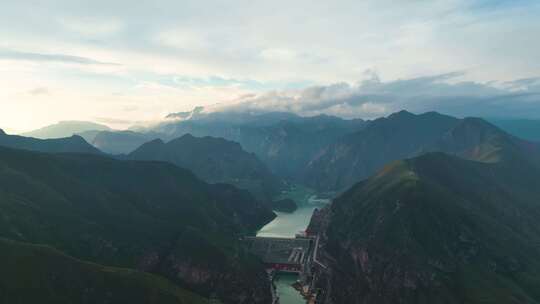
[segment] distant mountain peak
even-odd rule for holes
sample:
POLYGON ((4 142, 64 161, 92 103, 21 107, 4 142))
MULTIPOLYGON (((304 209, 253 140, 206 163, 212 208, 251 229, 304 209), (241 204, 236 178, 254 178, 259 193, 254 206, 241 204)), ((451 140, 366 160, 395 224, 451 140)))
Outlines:
POLYGON ((192 139, 190 138, 195 138, 191 133, 187 133, 182 136, 179 138, 192 139))
POLYGON ((8 135, 2 131, 0 134, 0 146, 16 149, 30 150, 35 151, 51 153, 64 153, 68 152, 73 153, 80 153, 101 154, 102 152, 88 143, 82 136, 75 135, 68 137, 53 139, 41 139, 16 135, 8 135))
POLYGON ((89 131, 109 131, 111 130, 108 126, 92 122, 86 121, 66 120, 35 130, 21 134, 21 135, 35 138, 46 139, 53 139, 64 138, 72 136, 73 134, 77 134, 89 131))
POLYGON ((162 139, 158 138, 153 140, 152 140, 147 143, 148 144, 156 145, 159 144, 159 145, 164 144, 164 141, 162 139))
POLYGON ((396 112, 388 116, 388 118, 407 118, 416 116, 416 115, 406 110, 402 110, 398 112, 396 112))
POLYGON ((488 163, 498 163, 508 160, 519 159, 525 164, 531 162, 540 164, 540 148, 533 144, 519 140, 486 121, 480 118, 471 118, 459 119, 435 112, 429 112, 416 115, 406 111, 400 111, 387 117, 375 120, 362 130, 347 136, 332 144, 311 161, 304 173, 303 178, 310 186, 325 191, 333 191, 346 188, 358 181, 366 178, 391 161, 419 155, 423 153, 439 151, 458 156, 467 159, 488 163))
POLYGON ((152 140, 143 144, 132 152, 133 153, 150 153, 150 151, 156 151, 162 148, 162 146, 166 145, 164 141, 161 139, 157 138, 157 139, 152 140))
POLYGON ((445 115, 440 113, 436 111, 431 111, 418 114, 413 113, 406 110, 402 110, 391 114, 386 118, 391 119, 400 119, 398 118, 405 119, 411 119, 419 117, 426 118, 452 117, 451 116, 445 115))
POLYGON ((165 143, 158 139, 144 144, 129 154, 128 158, 134 160, 148 160, 169 162, 192 171, 204 181, 212 183, 228 183, 249 191, 263 201, 270 201, 271 197, 279 192, 281 188, 281 182, 255 155, 243 150, 239 143, 216 137, 196 137, 189 133, 165 143))

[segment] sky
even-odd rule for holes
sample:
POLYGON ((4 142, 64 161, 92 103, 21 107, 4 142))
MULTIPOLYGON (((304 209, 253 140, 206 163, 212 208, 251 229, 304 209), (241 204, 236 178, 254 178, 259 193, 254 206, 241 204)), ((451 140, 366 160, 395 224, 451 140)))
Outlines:
POLYGON ((0 128, 14 132, 26 131, 62 120, 89 120, 120 128, 159 121, 169 113, 189 110, 200 105, 219 110, 290 111, 303 115, 329 114, 347 117, 373 118, 403 109, 420 112, 435 110, 458 116, 480 116, 540 119, 540 0, 437 0, 257 1, 157 0, 153 1, 101 0, 86 1, 72 0, 0 0, 0 128))

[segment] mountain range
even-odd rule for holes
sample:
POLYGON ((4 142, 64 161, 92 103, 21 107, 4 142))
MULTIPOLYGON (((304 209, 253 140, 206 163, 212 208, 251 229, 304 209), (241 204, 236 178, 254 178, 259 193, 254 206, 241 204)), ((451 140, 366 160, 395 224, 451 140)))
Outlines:
POLYGON ((114 154, 129 154, 142 144, 155 139, 169 141, 188 134, 198 137, 204 137, 209 136, 222 138, 239 143, 245 151, 253 153, 268 166, 270 170, 280 178, 295 181, 299 177, 310 160, 323 148, 342 136, 359 130, 365 126, 366 122, 360 119, 352 120, 346 120, 336 117, 324 115, 312 117, 302 117, 289 113, 276 112, 254 115, 243 113, 214 113, 203 115, 199 112, 194 114, 176 113, 168 117, 181 117, 185 119, 168 121, 149 129, 142 129, 137 132, 133 131, 109 131, 99 132, 92 138, 88 138, 89 142, 104 152, 114 154))
POLYGON ((170 123, 157 127, 154 131, 171 136, 178 136, 189 133, 195 136, 207 136, 220 137, 237 142, 247 151, 254 153, 278 176, 285 179, 295 181, 306 165, 319 150, 345 134, 361 129, 366 123, 362 120, 346 120, 336 117, 323 115, 312 117, 301 117, 293 114, 276 112, 267 114, 253 115, 226 113, 216 113, 203 118, 170 123))
POLYGON ((337 195, 331 205, 313 215, 320 236, 319 260, 325 267, 315 270, 314 282, 326 304, 430 303, 540 303, 540 200, 540 144, 515 136, 480 118, 457 118, 433 112, 415 114, 404 111, 371 121, 347 120, 329 116, 301 117, 288 113, 253 115, 246 113, 205 113, 200 109, 195 112, 170 114, 170 121, 146 130, 86 132, 89 142, 116 156, 103 153, 78 136, 44 140, 0 133, 0 211, 0 262, 7 271, 0 273, 0 300, 34 299, 33 294, 20 295, 16 289, 30 282, 43 303, 118 301, 136 285, 137 291, 129 294, 133 302, 168 303, 205 303, 208 296, 217 296, 224 304, 271 303, 270 287, 263 265, 242 246, 239 237, 252 234, 275 217, 267 202, 282 190, 281 179, 337 195), (61 299, 55 291, 63 288, 80 291, 83 285, 92 286, 88 294, 75 292, 61 299), (26 265, 14 267, 13 260, 26 265))
POLYGON ((15 135, 9 135, 0 129, 0 146, 26 150, 53 153, 71 152, 74 153, 101 154, 99 150, 85 141, 82 137, 74 135, 70 137, 54 139, 40 139, 15 135))
MULTIPOLYGON (((442 151, 464 156, 469 151, 457 151, 457 146, 465 143, 449 142, 452 132, 458 132, 458 128, 469 128, 479 136, 490 129, 489 124, 483 120, 477 120, 478 124, 474 125, 473 119, 460 119, 432 112, 417 115, 403 111, 373 121, 347 120, 330 116, 301 117, 290 113, 274 112, 262 114, 216 112, 212 113, 203 113, 203 108, 190 112, 174 113, 168 116, 171 120, 148 129, 141 129, 137 132, 133 131, 104 131, 95 133, 88 141, 106 153, 117 154, 129 154, 145 143, 155 139, 170 141, 187 134, 199 137, 209 136, 222 138, 239 143, 244 150, 255 154, 278 178, 306 185, 319 191, 328 192, 340 192, 374 173, 389 161, 411 157, 430 151, 442 151)), ((501 125, 519 135, 524 135, 528 138, 534 138, 534 121, 523 121, 493 120, 496 124, 501 125)), ((481 142, 484 138, 470 138, 481 142)))
POLYGON ((128 154, 147 142, 156 139, 165 138, 164 136, 154 132, 142 133, 131 131, 104 131, 96 132, 92 131, 90 132, 86 132, 81 134, 88 142, 102 151, 113 155, 124 154, 128 154))
MULTIPOLYGON (((168 279, 178 286, 207 297, 214 292, 225 303, 252 303, 270 298, 266 275, 262 266, 241 247, 236 236, 252 233, 276 216, 266 206, 259 203, 247 192, 225 184, 208 185, 197 178, 189 171, 163 162, 122 161, 100 155, 63 153, 51 154, 12 149, 1 147, 0 152, 0 237, 33 244, 47 244, 77 259, 109 266, 129 268, 156 274, 168 279)), ((26 281, 34 273, 20 273, 26 281)))
POLYGON ((152 160, 165 161, 190 170, 203 180, 212 183, 226 183, 234 185, 239 188, 248 190, 263 202, 270 202, 274 196, 278 195, 283 187, 279 179, 272 174, 265 165, 252 153, 248 153, 237 143, 220 138, 208 137, 198 138, 187 134, 166 143, 159 139, 146 143, 127 155, 127 159, 138 160, 152 160))
POLYGON ((389 116, 372 121, 363 129, 355 133, 342 137, 332 144, 322 149, 306 168, 303 179, 304 183, 320 191, 342 191, 373 174, 387 163, 392 161, 416 156, 424 153, 437 151, 459 156, 465 158, 488 162, 496 161, 498 157, 506 157, 498 153, 502 145, 519 151, 522 155, 538 149, 538 145, 520 139, 510 135, 487 122, 478 118, 471 118, 459 119, 433 112, 416 115, 406 111, 402 111, 389 116))
POLYGON ((150 303, 191 304, 209 304, 207 300, 190 292, 180 288, 163 278, 147 273, 123 268, 107 267, 92 263, 82 261, 69 256, 49 246, 29 244, 0 238, 0 266, 2 270, 0 277, 0 303, 24 303, 65 304, 78 303, 83 304, 106 303, 135 303, 146 304, 150 303), (32 292, 20 292, 24 290, 32 292))
POLYGON ((414 158, 393 162, 368 179, 357 184, 334 201, 327 215, 325 249, 327 256, 325 261, 331 270, 327 275, 329 292, 326 303, 347 304, 398 303, 540 303, 540 230, 537 225, 540 218, 540 169, 519 155, 512 158, 514 147, 502 147, 499 160, 487 163, 462 159, 442 153, 430 153, 414 158))
POLYGON ((22 136, 38 138, 43 139, 49 139, 69 137, 85 132, 92 131, 106 131, 111 130, 108 126, 92 122, 82 121, 60 121, 58 123, 46 126, 42 128, 21 134, 22 136))
MULTIPOLYGON (((309 186, 320 191, 339 192, 374 173, 389 161, 415 156, 430 151, 441 151, 456 154, 467 153, 467 151, 457 151, 453 144, 457 145, 466 143, 449 143, 451 132, 458 132, 453 128, 469 128, 479 136, 490 128, 486 121, 482 120, 475 127, 472 118, 460 119, 432 112, 417 115, 404 111, 371 121, 355 120, 347 120, 330 116, 301 117, 290 113, 275 112, 264 114, 234 113, 203 113, 199 111, 171 114, 169 118, 177 118, 148 129, 142 129, 138 131, 108 131, 98 132, 89 142, 103 151, 111 154, 130 153, 146 142, 156 139, 169 141, 187 134, 199 137, 211 136, 224 138, 239 143, 245 151, 253 153, 279 178, 309 186)), ((497 120, 496 124, 504 126, 515 134, 530 138, 534 131, 533 120, 523 126, 523 121, 513 122, 497 120)))

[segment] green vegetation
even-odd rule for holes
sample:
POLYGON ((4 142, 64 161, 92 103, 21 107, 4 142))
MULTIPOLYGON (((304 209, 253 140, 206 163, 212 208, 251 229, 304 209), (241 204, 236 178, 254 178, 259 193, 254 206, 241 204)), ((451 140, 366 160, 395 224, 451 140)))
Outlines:
POLYGON ((321 115, 310 117, 301 117, 287 112, 274 112, 262 114, 255 114, 224 112, 215 112, 207 114, 194 116, 190 119, 178 121, 173 121, 159 125, 152 130, 161 134, 165 134, 166 138, 176 138, 188 133, 198 137, 210 136, 223 138, 239 143, 244 150, 254 154, 269 167, 271 171, 281 178, 291 181, 299 182, 308 163, 324 148, 346 134, 358 131, 365 126, 366 122, 360 119, 346 120, 336 117, 325 115, 321 115))
POLYGON ((440 153, 430 154, 389 165, 378 174, 354 187, 337 199, 332 207, 332 220, 327 232, 329 236, 328 250, 336 260, 333 282, 336 291, 334 297, 340 303, 386 303, 540 303, 540 229, 538 225, 540 218, 540 170, 516 155, 509 160, 511 153, 504 147, 500 152, 506 154, 506 160, 493 163, 485 163, 463 160, 440 153))
POLYGON ((7 134, 0 129, 0 146, 26 150, 54 153, 63 153, 68 152, 77 153, 100 154, 102 153, 100 151, 88 143, 80 136, 73 136, 64 138, 52 139, 40 139, 7 134))
POLYGON ((283 188, 282 184, 254 154, 244 151, 239 144, 221 138, 207 137, 198 138, 187 134, 166 143, 159 139, 146 143, 128 155, 128 159, 139 160, 150 160, 165 161, 190 170, 203 180, 212 183, 227 183, 249 191, 258 199, 264 202, 270 202, 275 195, 283 188))
POLYGON ((269 297, 265 272, 239 244, 238 236, 254 232, 276 216, 267 207, 257 202, 248 192, 224 184, 210 185, 199 180, 190 172, 167 163, 153 162, 120 161, 105 157, 79 154, 47 154, 0 148, 0 237, 32 243, 47 244, 77 258, 101 264, 138 269, 162 275, 179 285, 206 296, 215 289, 224 303, 252 303, 253 299, 269 297))
POLYGON ((272 203, 272 209, 276 211, 290 213, 294 212, 298 207, 294 200, 290 199, 284 199, 280 200, 274 201, 272 203))
POLYGON ((277 198, 277 200, 281 200, 288 199, 292 200, 296 203, 298 207, 306 205, 308 202, 309 198, 316 194, 314 190, 299 184, 291 184, 287 190, 282 192, 277 198))
MULTIPOLYGON (((504 158, 512 157, 527 158, 539 154, 539 145, 525 141, 509 135, 496 127, 481 119, 471 118, 459 119, 433 112, 417 115, 403 111, 369 123, 365 128, 356 133, 342 138, 322 151, 308 166, 305 175, 305 183, 315 189, 321 191, 344 190, 375 173, 390 162, 420 155, 429 152, 441 152, 483 162, 496 162, 504 158)), ((538 156, 536 162, 540 163, 538 156)))
POLYGON ((173 304, 208 304, 208 301, 192 293, 182 289, 163 278, 158 276, 130 269, 107 267, 92 263, 84 262, 68 256, 50 247, 41 245, 33 245, 4 239, 0 239, 0 302, 14 304, 24 303, 61 304, 77 303, 82 304, 108 303, 173 304))

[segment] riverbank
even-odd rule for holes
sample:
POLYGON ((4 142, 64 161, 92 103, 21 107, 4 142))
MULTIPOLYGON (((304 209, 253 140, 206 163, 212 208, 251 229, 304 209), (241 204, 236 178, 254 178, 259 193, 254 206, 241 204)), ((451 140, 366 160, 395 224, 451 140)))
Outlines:
MULTIPOLYGON (((319 209, 327 205, 330 201, 330 199, 318 197, 314 190, 299 186, 295 186, 280 196, 280 199, 287 198, 293 199, 298 205, 298 209, 292 213, 276 212, 277 216, 274 220, 263 227, 257 234, 258 237, 273 237, 294 238, 297 233, 301 231, 305 231, 309 224, 312 215, 315 209, 319 209)), ((274 278, 274 284, 276 288, 276 294, 279 298, 279 304, 306 304, 306 299, 292 286, 298 281, 298 275, 290 274, 276 274, 274 278)))

